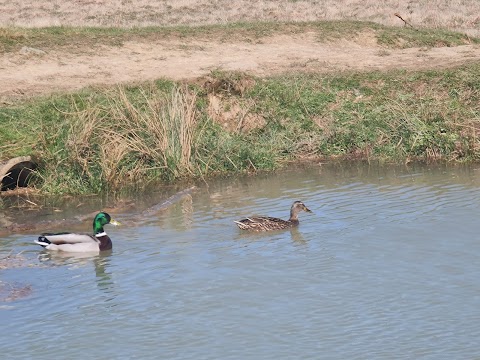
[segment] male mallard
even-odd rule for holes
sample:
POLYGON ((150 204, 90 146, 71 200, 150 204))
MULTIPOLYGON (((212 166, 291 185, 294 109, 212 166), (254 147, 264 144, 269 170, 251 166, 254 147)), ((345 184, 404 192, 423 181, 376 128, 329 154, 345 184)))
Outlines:
POLYGON ((97 252, 112 249, 112 241, 102 227, 107 224, 117 225, 121 224, 114 220, 105 212, 100 212, 95 217, 93 221, 93 229, 94 235, 74 233, 44 233, 34 242, 49 250, 71 252, 97 252))
POLYGON ((235 221, 239 228, 243 230, 258 231, 256 232, 264 231, 277 230, 289 228, 293 227, 298 226, 299 222, 298 218, 298 214, 300 211, 313 212, 305 206, 302 201, 295 201, 291 207, 289 220, 285 220, 277 218, 271 217, 258 216, 254 217, 250 217, 239 221, 235 221))

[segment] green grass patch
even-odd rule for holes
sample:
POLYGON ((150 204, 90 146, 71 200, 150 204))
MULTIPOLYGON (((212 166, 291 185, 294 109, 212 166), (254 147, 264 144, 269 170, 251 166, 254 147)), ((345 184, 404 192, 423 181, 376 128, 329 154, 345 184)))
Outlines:
POLYGON ((117 190, 132 186, 145 186, 152 182, 169 182, 184 178, 197 178, 226 173, 275 169, 290 161, 314 157, 336 157, 388 161, 408 161, 413 160, 466 162, 480 160, 479 132, 480 123, 480 64, 474 64, 455 69, 415 72, 405 71, 358 73, 335 75, 295 75, 256 79, 236 73, 212 73, 219 86, 215 89, 195 85, 187 86, 168 81, 159 81, 142 85, 99 90, 89 89, 70 95, 58 95, 0 108, 0 159, 29 154, 43 160, 35 184, 47 193, 88 193, 117 190), (220 102, 222 111, 212 112, 212 101, 220 102), (250 86, 241 87, 246 77, 250 86))
POLYGON ((258 41, 265 37, 277 34, 291 34, 309 32, 315 32, 319 42, 334 41, 340 39, 352 40, 367 33, 380 45, 391 48, 456 46, 471 43, 479 43, 479 39, 470 37, 461 33, 438 29, 418 29, 389 27, 369 22, 349 21, 324 21, 320 22, 281 23, 275 22, 236 23, 224 25, 155 27, 133 28, 129 29, 121 28, 64 27, 26 28, 0 28, 0 53, 13 52, 18 51, 23 46, 37 48, 47 51, 59 48, 80 51, 89 51, 99 46, 122 46, 126 41, 145 40, 153 41, 168 38, 214 39, 227 42, 235 41, 254 42, 258 41))

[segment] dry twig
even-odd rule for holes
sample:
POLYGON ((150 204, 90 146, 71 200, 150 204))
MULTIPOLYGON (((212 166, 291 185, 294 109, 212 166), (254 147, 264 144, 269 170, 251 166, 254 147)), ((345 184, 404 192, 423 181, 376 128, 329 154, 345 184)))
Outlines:
POLYGON ((416 30, 412 24, 408 21, 402 18, 402 17, 399 13, 395 13, 394 15, 404 22, 404 26, 410 26, 411 28, 416 30))

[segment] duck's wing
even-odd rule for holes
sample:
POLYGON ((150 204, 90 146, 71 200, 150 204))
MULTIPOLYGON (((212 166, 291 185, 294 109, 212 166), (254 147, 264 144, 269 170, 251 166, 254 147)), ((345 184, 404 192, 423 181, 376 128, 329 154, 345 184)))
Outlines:
POLYGON ((257 216, 255 217, 251 217, 243 219, 239 221, 235 221, 235 222, 239 228, 244 230, 265 231, 283 229, 290 227, 292 225, 288 221, 278 218, 262 216, 257 216))
POLYGON ((96 253, 100 251, 100 242, 92 236, 87 234, 69 233, 57 233, 53 234, 43 234, 34 242, 48 250, 82 253, 90 252, 94 252, 96 253))
POLYGON ((50 243, 58 245, 67 244, 90 243, 99 243, 93 236, 88 234, 72 233, 64 232, 66 233, 47 233, 41 234, 37 241, 48 240, 50 243))

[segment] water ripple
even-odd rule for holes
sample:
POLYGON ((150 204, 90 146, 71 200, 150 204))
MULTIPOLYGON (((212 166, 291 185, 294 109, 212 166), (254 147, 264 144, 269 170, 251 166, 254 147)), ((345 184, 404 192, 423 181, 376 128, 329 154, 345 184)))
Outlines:
POLYGON ((480 247, 476 217, 480 204, 479 185, 471 171, 424 168, 311 168, 286 170, 282 173, 217 181, 159 214, 151 214, 136 226, 112 229, 113 253, 103 256, 62 258, 44 254, 37 261, 36 254, 42 251, 31 244, 31 237, 18 235, 7 237, 0 248, 2 254, 23 249, 36 266, 2 271, 2 282, 32 284, 33 295, 2 308, 1 331, 0 346, 6 359, 48 359, 59 356, 71 359, 90 357, 103 358, 230 359, 326 358, 331 359, 424 359, 479 358, 480 354, 476 342, 480 334, 479 287, 477 278, 480 247), (235 220, 255 213, 286 218, 293 200, 303 200, 314 214, 301 213, 299 229, 263 234, 242 233, 234 224, 235 220))

